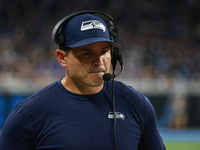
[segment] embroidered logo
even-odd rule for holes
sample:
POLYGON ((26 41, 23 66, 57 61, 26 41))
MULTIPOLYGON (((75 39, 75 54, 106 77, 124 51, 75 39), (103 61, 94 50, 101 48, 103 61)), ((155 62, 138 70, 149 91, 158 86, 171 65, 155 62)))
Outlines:
POLYGON ((82 22, 81 27, 81 31, 84 31, 92 29, 101 29, 104 33, 106 30, 106 28, 104 24, 96 20, 88 20, 90 21, 86 21, 82 22))
MULTIPOLYGON (((119 112, 115 112, 115 115, 116 119, 120 119, 124 120, 125 119, 125 115, 124 114, 119 112)), ((114 117, 114 113, 113 112, 109 112, 108 117, 109 119, 113 119, 114 117)))

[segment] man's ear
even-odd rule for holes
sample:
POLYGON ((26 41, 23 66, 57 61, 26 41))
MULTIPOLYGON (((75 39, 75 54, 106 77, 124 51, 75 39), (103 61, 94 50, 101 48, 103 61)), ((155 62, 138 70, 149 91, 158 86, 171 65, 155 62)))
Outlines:
POLYGON ((57 49, 55 53, 55 54, 57 57, 58 62, 62 65, 61 66, 65 68, 66 66, 67 68, 67 64, 65 59, 66 55, 66 52, 62 51, 64 50, 57 49))

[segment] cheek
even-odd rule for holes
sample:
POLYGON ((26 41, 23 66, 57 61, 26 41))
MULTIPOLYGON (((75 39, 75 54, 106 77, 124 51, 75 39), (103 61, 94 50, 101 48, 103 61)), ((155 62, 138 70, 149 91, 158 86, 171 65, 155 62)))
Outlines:
POLYGON ((109 53, 107 56, 106 54, 105 61, 105 65, 107 69, 107 73, 108 72, 110 71, 111 63, 111 55, 109 53))
POLYGON ((106 62, 110 62, 111 60, 111 54, 112 53, 108 52, 104 54, 104 57, 106 62))
POLYGON ((71 76, 79 75, 83 74, 82 75, 86 73, 87 69, 87 65, 84 64, 86 63, 81 62, 76 59, 68 59, 67 66, 67 68, 66 68, 68 72, 71 76))

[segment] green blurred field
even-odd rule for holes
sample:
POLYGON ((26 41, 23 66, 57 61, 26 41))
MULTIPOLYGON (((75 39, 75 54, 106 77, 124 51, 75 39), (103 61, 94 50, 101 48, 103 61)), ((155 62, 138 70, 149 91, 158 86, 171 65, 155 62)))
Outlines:
POLYGON ((200 143, 196 142, 165 142, 166 150, 200 150, 200 143))

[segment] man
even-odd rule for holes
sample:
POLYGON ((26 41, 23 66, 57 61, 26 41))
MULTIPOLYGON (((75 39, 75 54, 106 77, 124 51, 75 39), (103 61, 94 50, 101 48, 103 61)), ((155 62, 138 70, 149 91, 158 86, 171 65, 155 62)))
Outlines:
POLYGON ((139 92, 132 88, 120 82, 114 81, 103 81, 103 75, 110 72, 111 62, 111 48, 121 46, 115 41, 110 38, 109 29, 103 19, 96 15, 89 13, 79 13, 61 21, 58 26, 54 38, 61 37, 62 42, 58 41, 60 47, 56 51, 56 55, 59 63, 65 68, 66 74, 64 78, 55 82, 43 89, 39 91, 17 105, 12 111, 8 117, 1 134, 0 141, 0 150, 37 150, 41 149, 56 150, 112 150, 116 149, 123 150, 161 150, 165 149, 162 139, 157 128, 156 122, 155 111, 147 98, 139 92), (115 86, 114 94, 115 98, 115 106, 112 104, 114 99, 112 94, 113 82, 115 86))

